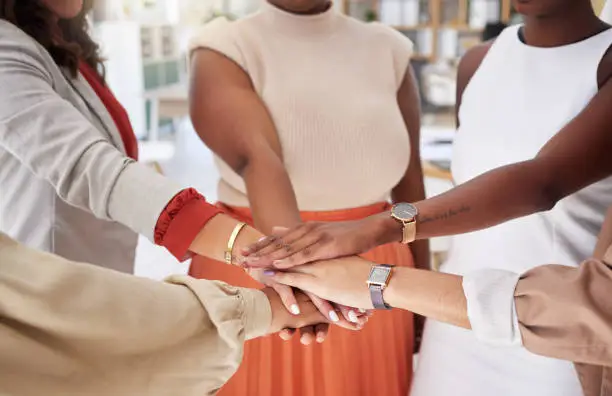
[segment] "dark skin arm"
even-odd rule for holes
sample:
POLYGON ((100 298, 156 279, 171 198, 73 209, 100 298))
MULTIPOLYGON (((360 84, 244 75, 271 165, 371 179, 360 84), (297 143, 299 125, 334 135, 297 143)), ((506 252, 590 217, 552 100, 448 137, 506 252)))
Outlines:
MULTIPOLYGON (((581 113, 560 130, 540 151, 533 159, 494 169, 464 184, 436 197, 415 203, 419 210, 417 221, 417 239, 458 234, 488 228, 512 219, 551 209, 561 199, 585 187, 612 175, 612 162, 609 157, 612 150, 612 117, 608 107, 612 100, 612 57, 609 50, 600 64, 598 72, 599 91, 581 113)), ((358 253, 363 246, 401 240, 401 226, 387 214, 381 214, 357 223, 334 226, 322 225, 298 228, 282 236, 286 240, 290 240, 296 253, 289 255, 271 247, 269 240, 265 240, 251 247, 247 253, 259 251, 260 259, 251 265, 273 265, 279 268, 287 268, 319 259, 343 256, 358 253)), ((461 63, 458 86, 460 99, 467 84, 466 79, 474 74, 486 52, 482 46, 472 49, 461 63)))
POLYGON ((191 98, 191 118, 197 133, 207 146, 224 160, 245 182, 249 201, 253 214, 256 228, 269 235, 274 226, 294 226, 301 223, 295 195, 290 180, 283 163, 281 146, 272 120, 265 105, 254 90, 249 76, 235 63, 222 55, 211 50, 203 49, 194 52, 192 65, 191 98))
MULTIPOLYGON (((200 49, 193 53, 190 91, 191 117, 195 129, 204 143, 235 171, 244 180, 256 228, 269 235, 275 226, 286 227, 295 226, 301 222, 296 199, 290 180, 283 163, 282 150, 274 124, 266 107, 253 88, 250 78, 242 68, 224 55, 208 49, 200 49)), ((281 285, 272 285, 290 310, 294 310, 297 303, 291 289, 281 285)), ((311 295, 313 301, 322 312, 335 314, 335 310, 328 302, 311 295)), ((314 338, 312 330, 304 329, 302 341, 309 344, 314 338)), ((323 324, 317 328, 317 339, 321 341, 325 338, 327 324, 323 324)), ((347 318, 349 314, 348 307, 339 307, 347 318)), ((285 339, 289 334, 283 334, 285 339)))

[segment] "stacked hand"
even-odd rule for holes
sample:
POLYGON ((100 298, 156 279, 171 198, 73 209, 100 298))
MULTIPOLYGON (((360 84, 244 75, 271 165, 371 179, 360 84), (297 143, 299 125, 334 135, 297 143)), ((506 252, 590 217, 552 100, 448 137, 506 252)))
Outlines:
POLYGON ((366 309, 372 307, 366 282, 372 263, 356 257, 332 260, 338 257, 353 256, 367 251, 385 242, 383 228, 380 224, 381 218, 375 216, 358 221, 337 223, 323 223, 317 222, 305 223, 291 230, 280 228, 274 230, 272 235, 243 250, 247 266, 253 269, 266 269, 264 273, 269 280, 303 290, 310 296, 336 302, 345 306, 366 309))
POLYGON ((290 230, 285 228, 275 228, 272 235, 263 239, 244 250, 243 255, 247 257, 247 265, 258 268, 271 267, 279 269, 288 269, 293 267, 318 261, 361 254, 383 244, 401 240, 401 227, 386 214, 368 217, 363 220, 331 223, 321 222, 312 222, 304 223, 290 230))
POLYGON ((367 321, 369 316, 366 311, 332 303, 312 293, 305 291, 295 292, 291 286, 278 282, 266 273, 265 269, 251 268, 247 270, 254 279, 268 287, 265 291, 269 298, 274 295, 276 301, 284 306, 283 312, 285 317, 293 315, 292 321, 308 318, 323 318, 323 320, 315 321, 311 324, 300 326, 289 326, 283 327, 280 336, 286 340, 291 339, 296 329, 300 329, 302 344, 309 345, 315 340, 320 343, 324 341, 327 335, 329 322, 351 330, 360 330, 367 321), (319 315, 312 315, 312 310, 317 310, 319 315))
MULTIPOLYGON (((289 313, 285 308, 278 294, 271 288, 263 289, 270 302, 272 313, 272 318, 269 333, 275 333, 287 328, 303 328, 314 327, 318 333, 323 327, 327 327, 330 321, 329 318, 323 315, 312 302, 308 296, 302 292, 296 292, 295 296, 301 308, 301 313, 297 315, 289 313)), ((360 330, 363 324, 357 324, 350 322, 343 318, 341 318, 334 324, 350 330, 360 330)))
POLYGON ((372 266, 372 263, 357 257, 324 261, 295 267, 288 271, 268 270, 265 273, 269 278, 279 283, 297 288, 331 301, 348 306, 357 307, 364 310, 373 308, 368 287, 366 281, 372 266))

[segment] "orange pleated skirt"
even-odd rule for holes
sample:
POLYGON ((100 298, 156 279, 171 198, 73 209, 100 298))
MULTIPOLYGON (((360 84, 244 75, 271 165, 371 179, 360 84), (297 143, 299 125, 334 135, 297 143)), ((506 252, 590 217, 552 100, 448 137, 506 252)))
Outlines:
MULTIPOLYGON (((375 312, 363 330, 355 332, 332 326, 325 343, 306 346, 300 344, 298 334, 290 341, 282 341, 277 334, 249 341, 245 345, 244 357, 240 368, 218 394, 225 396, 408 396, 412 373, 413 329, 413 318, 411 313, 399 310, 375 312)), ((198 278, 221 280, 236 286, 259 288, 263 286, 244 273, 242 269, 202 257, 195 257, 192 262, 189 275, 198 278)), ((382 203, 361 208, 324 212, 302 212, 302 220, 307 221, 343 221, 359 219, 386 210, 388 205, 382 203)), ((379 247, 363 255, 368 260, 379 263, 388 263, 404 266, 413 266, 412 254, 407 246, 398 243, 379 247)), ((242 221, 252 224, 250 209, 230 207, 219 204, 227 213, 242 221)))

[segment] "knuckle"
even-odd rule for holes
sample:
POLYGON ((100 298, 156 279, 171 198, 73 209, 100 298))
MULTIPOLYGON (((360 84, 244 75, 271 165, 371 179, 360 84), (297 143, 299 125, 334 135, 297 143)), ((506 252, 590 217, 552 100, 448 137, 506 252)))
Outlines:
POLYGON ((328 243, 332 241, 333 240, 333 236, 327 231, 324 231, 320 234, 320 238, 319 238, 322 243, 328 243))
POLYGON ((317 223, 315 222, 308 222, 310 223, 306 223, 304 227, 308 232, 312 231, 317 228, 317 223))

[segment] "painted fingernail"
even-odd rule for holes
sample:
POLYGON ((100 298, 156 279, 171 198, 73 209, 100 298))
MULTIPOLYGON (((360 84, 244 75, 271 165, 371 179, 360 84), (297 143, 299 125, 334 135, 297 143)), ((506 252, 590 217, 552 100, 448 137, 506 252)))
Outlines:
POLYGON ((352 310, 348 312, 348 316, 350 321, 354 323, 358 323, 358 319, 357 314, 353 311, 352 310))
POLYGON ((338 315, 335 311, 331 311, 329 314, 330 320, 333 322, 338 322, 340 320, 338 315))
POLYGON ((291 307, 291 311, 294 315, 298 315, 300 314, 300 310, 298 305, 297 304, 293 304, 291 307))
POLYGON ((275 275, 275 271, 271 270, 266 270, 262 273, 266 276, 273 276, 275 275))

